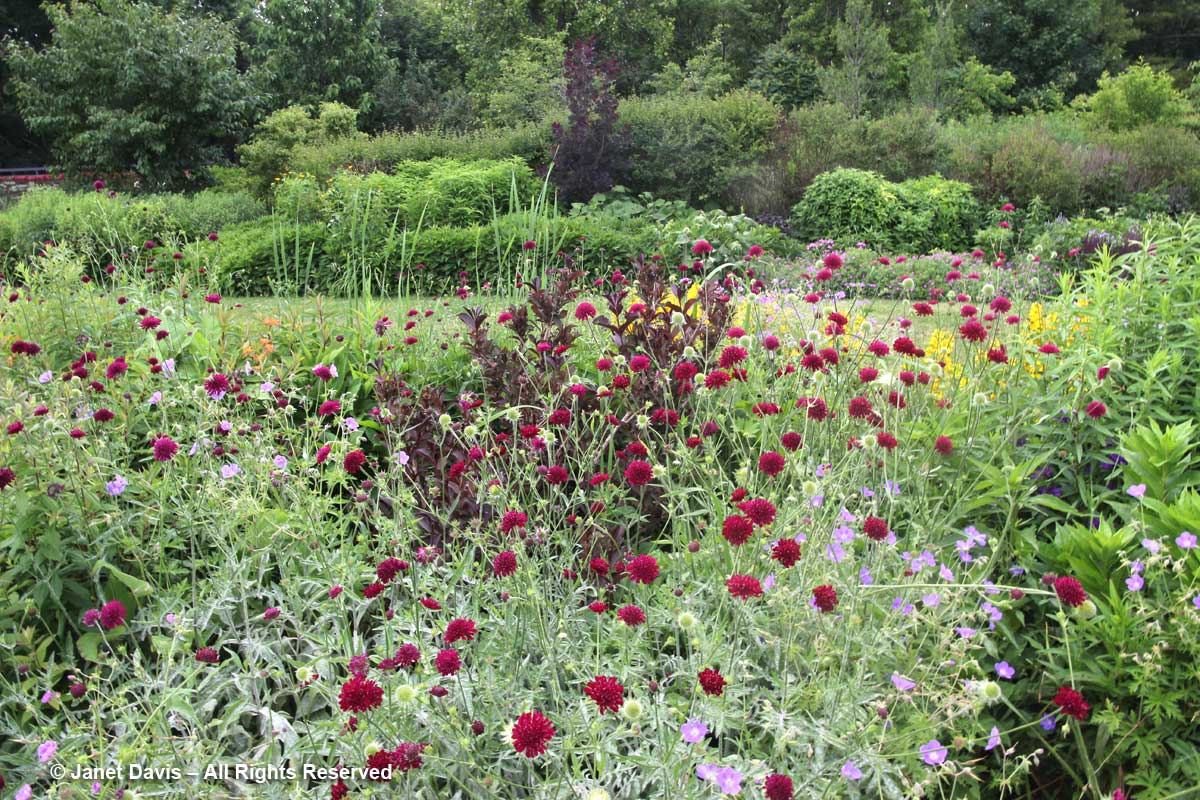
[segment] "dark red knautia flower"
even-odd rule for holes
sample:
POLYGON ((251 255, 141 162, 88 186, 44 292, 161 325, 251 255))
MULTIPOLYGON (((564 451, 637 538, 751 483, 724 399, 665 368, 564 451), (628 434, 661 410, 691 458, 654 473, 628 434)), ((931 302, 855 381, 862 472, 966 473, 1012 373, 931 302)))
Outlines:
POLYGON ((1081 584, 1076 578, 1068 576, 1059 576, 1054 581, 1054 589, 1061 602, 1072 607, 1077 607, 1083 604, 1087 599, 1087 595, 1081 584))
POLYGON ((726 585, 728 590, 731 595, 743 601, 746 601, 754 597, 760 597, 763 593, 763 589, 760 582, 752 576, 738 574, 734 574, 727 580, 726 585))
POLYGON ((648 463, 641 460, 636 460, 629 463, 624 472, 624 477, 629 484, 636 487, 643 486, 650 482, 653 478, 653 467, 648 463))
POLYGON ((777 542, 772 549, 771 558, 777 561, 786 568, 794 566, 798 561, 801 555, 801 549, 798 543, 793 538, 786 538, 777 542))
POLYGON ((357 449, 347 453, 343 459, 343 467, 347 473, 352 474, 358 473, 366 462, 367 458, 365 454, 362 450, 357 449))
POLYGON ((508 577, 515 573, 517 566, 517 558, 515 552, 511 550, 507 550, 498 554, 494 557, 492 562, 493 574, 497 577, 508 577))
POLYGON ((646 622, 646 616, 643 610, 634 605, 628 605, 619 609, 616 613, 619 620, 628 626, 633 627, 642 624, 646 622))
POLYGON ((815 587, 812 591, 815 604, 820 611, 824 613, 832 612, 838 604, 838 597, 836 591, 832 585, 826 584, 815 587))
POLYGON ((549 719, 537 711, 522 713, 516 721, 511 732, 511 736, 515 750, 529 758, 534 758, 546 752, 548 744, 555 734, 555 729, 549 719))
POLYGON ((438 672, 443 676, 452 676, 461 668, 462 664, 461 659, 457 650, 450 648, 446 648, 439 651, 435 659, 435 666, 438 672))
POLYGON ((773 451, 767 451, 760 455, 758 462, 758 467, 761 472, 770 476, 775 476, 782 472, 786 466, 786 460, 780 453, 773 451))
POLYGON ((782 774, 775 773, 768 776, 765 780, 763 786, 764 794, 767 800, 793 800, 794 794, 794 785, 791 778, 782 774))
POLYGON ((952 439, 948 436, 942 435, 937 437, 934 444, 934 448, 939 454, 947 456, 952 453, 954 446, 952 439))
POLYGON ((863 527, 863 532, 871 539, 875 541, 881 541, 886 539, 889 531, 887 522, 879 517, 869 516, 864 520, 863 527))
POLYGON ((194 659, 198 662, 212 664, 218 663, 219 659, 219 654, 217 650, 211 647, 201 647, 195 652, 194 659))
POLYGON ((344 683, 339 693, 339 707, 346 712, 364 712, 378 707, 382 704, 383 690, 378 684, 364 677, 356 675, 344 683))
POLYGON ((501 532, 506 534, 518 528, 524 528, 528 521, 527 515, 522 512, 514 510, 508 510, 502 517, 500 525, 501 532))
POLYGON ((1080 721, 1085 721, 1089 715, 1090 707, 1080 692, 1072 688, 1064 686, 1059 688, 1057 693, 1053 699, 1053 703, 1059 707, 1059 713, 1073 717, 1080 721))
POLYGON ((753 534, 754 528, 753 522, 748 518, 737 515, 730 515, 724 521, 722 527, 722 534, 732 546, 740 546, 750 539, 753 534))
POLYGON ((649 585, 660 575, 660 569, 656 559, 649 555, 639 555, 630 560, 626 567, 626 573, 632 582, 649 585))
POLYGON ((476 633, 476 623, 472 620, 461 618, 455 618, 449 623, 445 634, 445 640, 447 644, 451 644, 457 641, 462 640, 472 641, 475 637, 476 633))
POLYGON ((126 616, 126 610, 123 604, 118 600, 113 600, 104 604, 100 610, 100 614, 99 621, 102 627, 107 630, 112 630, 124 624, 126 616))
POLYGON ((601 715, 608 711, 618 712, 623 703, 623 696, 624 688, 615 677, 605 676, 597 676, 584 687, 585 694, 595 702, 601 715))
POLYGON ((166 462, 172 460, 178 451, 178 445, 169 436, 160 436, 154 440, 152 444, 153 458, 159 462, 166 462))
POLYGON ((759 498, 740 502, 737 508, 757 526, 768 526, 774 521, 776 514, 776 507, 766 499, 759 498))
POLYGON ((727 683, 726 679, 716 669, 706 668, 698 673, 698 680, 701 687, 705 694, 712 696, 721 696, 727 683))

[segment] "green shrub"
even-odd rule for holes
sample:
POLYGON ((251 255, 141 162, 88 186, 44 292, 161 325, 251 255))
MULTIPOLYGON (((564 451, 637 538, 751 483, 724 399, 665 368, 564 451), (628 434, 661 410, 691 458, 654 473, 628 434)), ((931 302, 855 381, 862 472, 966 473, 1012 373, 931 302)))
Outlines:
POLYGON ((938 174, 921 178, 911 179, 899 184, 897 194, 901 207, 898 217, 893 244, 901 250, 925 252, 937 249, 958 250, 968 248, 973 242, 973 235, 980 216, 981 210, 970 186, 964 183, 945 179, 938 174))
POLYGON ((1045 126, 1033 125, 1014 130, 1005 137, 992 159, 990 168, 994 189, 998 195, 1010 198, 1014 203, 1023 204, 1035 196, 1041 197, 1056 212, 1071 213, 1081 208, 1085 197, 1084 176, 1074 149, 1069 144, 1057 140, 1045 126))
POLYGON ((200 238, 211 232, 219 232, 227 226, 260 218, 269 213, 265 203, 249 191, 226 191, 207 189, 191 195, 175 194, 156 195, 155 199, 163 205, 183 235, 189 238, 200 238))
POLYGON ((223 291, 240 295, 264 295, 279 292, 296 293, 308 289, 328 291, 338 276, 326 268, 324 257, 325 229, 323 225, 310 223, 290 224, 275 217, 262 220, 234 225, 221 232, 213 262, 212 278, 223 291))
POLYGON ((1151 125, 1113 135, 1111 141, 1113 146, 1128 154, 1131 180, 1121 201, 1124 205, 1136 192, 1156 190, 1164 195, 1170 212, 1175 213, 1200 208, 1200 137, 1182 128, 1164 125, 1151 125))
POLYGON ((70 201, 70 195, 58 188, 46 187, 36 187, 25 191, 17 201, 0 212, 0 252, 12 258, 26 257, 35 254, 43 242, 54 238, 58 218, 62 210, 70 201))
POLYGON ((266 193, 275 179, 292 167, 292 153, 301 145, 336 140, 365 140, 365 135, 356 131, 356 111, 338 103, 321 103, 317 117, 312 116, 303 106, 291 106, 275 111, 258 125, 251 140, 237 149, 242 165, 253 178, 259 192, 266 193))
POLYGON ((629 178, 623 182, 634 192, 651 191, 662 196, 681 198, 695 205, 716 203, 727 198, 731 184, 740 176, 750 173, 756 161, 766 153, 778 122, 778 110, 768 99, 749 91, 735 91, 720 97, 708 98, 698 95, 678 95, 630 99, 620 103, 620 123, 629 129, 629 178))
POLYGON ((1190 111, 1188 99, 1175 88, 1173 77, 1165 71, 1157 71, 1147 64, 1140 62, 1130 66, 1116 77, 1106 73, 1099 79, 1097 89, 1091 96, 1081 100, 1080 104, 1087 112, 1093 124, 1115 131, 1131 130, 1150 124, 1179 124, 1190 111))
POLYGON ((806 191, 802 200, 793 209, 792 222, 799 236, 808 239, 829 238, 845 243, 864 241, 878 247, 887 247, 898 218, 899 207, 896 187, 876 172, 854 169, 836 169, 816 177, 806 191))
POLYGON ((425 131, 386 133, 370 138, 352 137, 329 140, 300 145, 293 150, 288 165, 292 170, 314 175, 323 180, 348 167, 360 173, 378 171, 391 172, 402 162, 449 158, 466 161, 486 159, 499 160, 518 157, 530 165, 539 165, 547 160, 551 137, 549 121, 462 133, 456 132, 425 131))

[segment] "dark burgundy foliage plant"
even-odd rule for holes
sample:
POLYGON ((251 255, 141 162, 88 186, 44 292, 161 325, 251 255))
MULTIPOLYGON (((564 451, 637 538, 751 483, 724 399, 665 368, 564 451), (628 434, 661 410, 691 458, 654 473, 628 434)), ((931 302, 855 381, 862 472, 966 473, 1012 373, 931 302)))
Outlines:
POLYGON ((586 201, 596 194, 611 189, 624 166, 623 152, 627 136, 625 131, 618 129, 618 99, 615 88, 619 71, 616 59, 602 58, 597 51, 594 39, 576 41, 565 57, 566 97, 570 117, 566 127, 556 122, 553 126, 554 146, 552 154, 553 166, 550 179, 558 186, 561 198, 567 202, 586 201))

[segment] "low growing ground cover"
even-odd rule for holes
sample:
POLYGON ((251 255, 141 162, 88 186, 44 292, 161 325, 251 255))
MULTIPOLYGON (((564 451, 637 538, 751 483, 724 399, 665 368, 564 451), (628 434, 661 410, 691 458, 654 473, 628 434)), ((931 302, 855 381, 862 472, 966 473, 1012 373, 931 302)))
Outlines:
POLYGON ((1200 221, 1149 223, 1137 248, 1119 257, 1102 248, 1081 271, 1003 285, 982 252, 948 257, 936 283, 865 269, 895 265, 823 244, 786 270, 758 252, 727 262, 696 240, 683 267, 652 257, 585 275, 564 262, 488 288, 464 280, 453 296, 328 301, 223 298, 194 261, 166 276, 131 267, 91 276, 69 244, 50 247, 4 276, 0 368, 0 781, 18 797, 240 796, 638 798, 1002 797, 1187 798, 1199 782, 1196 681, 1200 641, 1200 486, 1194 419, 1200 407, 1194 364, 1200 353, 1200 221), (240 761, 260 767, 392 767, 389 780, 210 778, 198 790, 189 774, 240 761), (180 771, 166 783, 130 780, 132 763, 180 771), (126 777, 70 778, 59 769, 121 765, 126 777))

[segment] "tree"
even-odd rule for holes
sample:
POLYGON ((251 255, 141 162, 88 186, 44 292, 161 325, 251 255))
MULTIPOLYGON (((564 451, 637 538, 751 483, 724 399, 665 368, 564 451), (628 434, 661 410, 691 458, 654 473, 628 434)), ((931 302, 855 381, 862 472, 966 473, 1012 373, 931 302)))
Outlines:
POLYGON ((1052 106, 1063 95, 1070 97, 1091 89, 1104 70, 1119 65, 1124 44, 1134 32, 1121 4, 1112 0, 971 0, 963 11, 968 43, 981 62, 999 71, 1010 71, 1016 78, 1017 101, 1027 107, 1052 106))
POLYGON ((848 0, 843 18, 835 27, 836 48, 842 60, 838 66, 824 67, 818 72, 821 86, 827 97, 845 105, 856 118, 864 113, 872 102, 878 98, 893 55, 888 39, 888 28, 876 19, 867 0, 848 0))
POLYGON ((379 33, 381 10, 379 0, 266 0, 261 9, 258 30, 258 58, 266 75, 266 85, 275 99, 276 106, 287 104, 314 106, 323 101, 337 102, 360 108, 375 75, 384 65, 379 33))
POLYGON ((1007 110, 1015 100, 1005 93, 1013 87, 1016 79, 1008 72, 996 73, 972 56, 962 61, 962 29, 954 20, 947 5, 938 3, 933 24, 927 28, 923 45, 911 58, 908 73, 910 99, 915 103, 930 108, 945 117, 964 118, 983 113, 1007 110))
POLYGON ((222 156, 225 147, 230 146, 245 124, 249 92, 235 65, 235 37, 227 24, 208 18, 193 18, 145 4, 111 0, 45 6, 52 25, 51 41, 40 52, 27 43, 12 43, 6 49, 18 106, 28 129, 49 141, 56 161, 67 170, 134 171, 157 185, 183 184, 186 170, 199 171, 222 156))
POLYGON ((594 40, 579 40, 568 50, 565 61, 566 96, 570 114, 567 128, 556 122, 553 126, 554 141, 552 179, 559 188, 562 199, 569 202, 586 201, 593 195, 611 188, 615 181, 615 176, 622 168, 623 133, 618 130, 618 101, 615 90, 618 76, 616 59, 602 59, 597 52, 594 40))
POLYGON ((1099 81, 1097 91, 1089 97, 1080 99, 1079 105, 1086 109, 1095 124, 1117 131, 1128 130, 1151 124, 1178 124, 1190 113, 1190 105, 1187 96, 1175 89, 1171 76, 1165 72, 1160 72, 1140 61, 1115 77, 1105 73, 1099 81))

